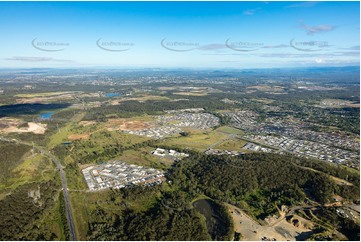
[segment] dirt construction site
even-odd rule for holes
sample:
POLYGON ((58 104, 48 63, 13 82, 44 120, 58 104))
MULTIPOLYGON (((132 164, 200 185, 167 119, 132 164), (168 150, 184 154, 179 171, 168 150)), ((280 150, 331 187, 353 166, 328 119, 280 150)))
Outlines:
POLYGON ((230 213, 234 223, 234 230, 242 235, 242 240, 251 241, 255 241, 266 240, 271 241, 280 240, 284 241, 289 240, 293 241, 298 240, 303 240, 307 238, 312 232, 311 228, 314 226, 311 222, 296 215, 293 215, 286 220, 285 212, 280 211, 281 216, 276 219, 270 219, 268 225, 262 225, 260 224, 249 216, 243 211, 236 207, 228 204, 226 204, 227 208, 230 213))
POLYGON ((24 133, 31 132, 35 134, 44 134, 46 130, 47 125, 45 124, 30 122, 27 123, 19 119, 4 117, 6 118, 0 118, 0 132, 7 133, 24 133))

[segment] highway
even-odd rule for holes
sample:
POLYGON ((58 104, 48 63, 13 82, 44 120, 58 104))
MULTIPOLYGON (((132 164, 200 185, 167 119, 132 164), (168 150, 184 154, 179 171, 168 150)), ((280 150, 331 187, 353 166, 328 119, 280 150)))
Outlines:
POLYGON ((63 169, 59 160, 55 157, 48 151, 38 146, 26 142, 20 141, 13 139, 8 139, 1 137, 0 136, 0 140, 10 142, 14 142, 25 145, 32 146, 36 149, 42 154, 46 156, 52 160, 56 165, 60 173, 61 180, 63 193, 64 196, 66 215, 68 222, 70 234, 70 240, 75 241, 77 240, 76 232, 72 213, 70 203, 70 199, 67 186, 67 182, 64 170, 63 169))

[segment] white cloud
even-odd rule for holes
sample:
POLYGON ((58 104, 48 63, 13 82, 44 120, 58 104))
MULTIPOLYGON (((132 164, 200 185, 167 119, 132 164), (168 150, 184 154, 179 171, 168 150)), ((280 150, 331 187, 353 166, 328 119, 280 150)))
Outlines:
POLYGON ((13 56, 15 57, 6 58, 3 60, 15 61, 32 62, 74 62, 71 60, 55 59, 56 58, 46 57, 31 57, 17 56, 13 56))
POLYGON ((260 8, 257 8, 253 9, 249 9, 243 12, 244 15, 253 15, 260 10, 262 9, 260 8))
POLYGON ((337 27, 335 26, 329 25, 325 25, 309 26, 301 23, 300 28, 305 29, 307 34, 310 35, 326 32, 328 32, 333 30, 337 27))
POLYGON ((315 6, 318 2, 310 1, 306 1, 308 2, 304 2, 292 4, 285 7, 286 8, 292 8, 307 7, 311 7, 315 6))
POLYGON ((320 58, 316 58, 315 61, 317 64, 322 64, 326 62, 324 60, 320 58))

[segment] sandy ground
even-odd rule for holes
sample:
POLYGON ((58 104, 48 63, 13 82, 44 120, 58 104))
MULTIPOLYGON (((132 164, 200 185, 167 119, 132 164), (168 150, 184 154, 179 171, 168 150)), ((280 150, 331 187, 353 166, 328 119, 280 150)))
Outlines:
POLYGON ((152 127, 152 126, 150 123, 141 121, 131 121, 124 119, 109 119, 106 125, 106 127, 109 131, 118 130, 140 130, 152 127))
POLYGON ((15 126, 15 127, 20 125, 24 123, 22 120, 13 118, 3 117, 5 118, 0 118, 0 130, 13 126, 15 126))
POLYGON ((83 126, 88 126, 96 124, 96 122, 94 121, 81 121, 79 124, 83 126))
POLYGON ((71 134, 68 136, 68 140, 72 141, 77 140, 88 140, 90 136, 89 134, 71 134))
POLYGON ((35 134, 44 134, 46 130, 46 124, 37 123, 29 122, 27 127, 18 128, 13 126, 3 129, 2 131, 6 133, 14 133, 12 132, 19 133, 24 133, 31 132, 35 134))
POLYGON ((13 118, 1 118, 0 121, 0 132, 9 133, 22 133, 31 132, 35 134, 44 134, 46 130, 47 125, 45 124, 30 122, 28 123, 28 127, 24 127, 18 128, 18 126, 23 124, 25 123, 21 120, 13 118))
MULTIPOLYGON (((226 205, 233 219, 235 232, 241 233, 242 236, 242 240, 251 241, 258 241, 265 237, 270 240, 274 239, 278 241, 283 239, 283 241, 287 240, 296 241, 295 237, 300 234, 304 232, 311 232, 311 230, 302 227, 297 227, 290 223, 283 217, 280 218, 270 225, 261 225, 248 216, 245 212, 234 206, 227 204, 226 205)), ((294 216, 303 224, 310 223, 302 218, 294 216)), ((297 220, 294 221, 297 222, 297 220)))

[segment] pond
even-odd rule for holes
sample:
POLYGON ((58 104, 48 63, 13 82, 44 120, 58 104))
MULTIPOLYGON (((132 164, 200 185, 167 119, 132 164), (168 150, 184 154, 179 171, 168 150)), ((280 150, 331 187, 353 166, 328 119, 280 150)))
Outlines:
POLYGON ((196 201, 192 204, 194 208, 206 218, 206 223, 208 231, 213 241, 214 240, 229 240, 229 238, 227 238, 228 232, 230 228, 228 226, 227 217, 219 210, 221 210, 221 206, 215 202, 210 199, 201 199, 196 201))
POLYGON ((43 120, 47 120, 51 119, 51 118, 54 114, 54 112, 45 112, 47 113, 43 113, 39 114, 40 119, 43 120))
POLYGON ((110 98, 113 97, 117 97, 121 95, 118 93, 105 93, 105 96, 110 98))

